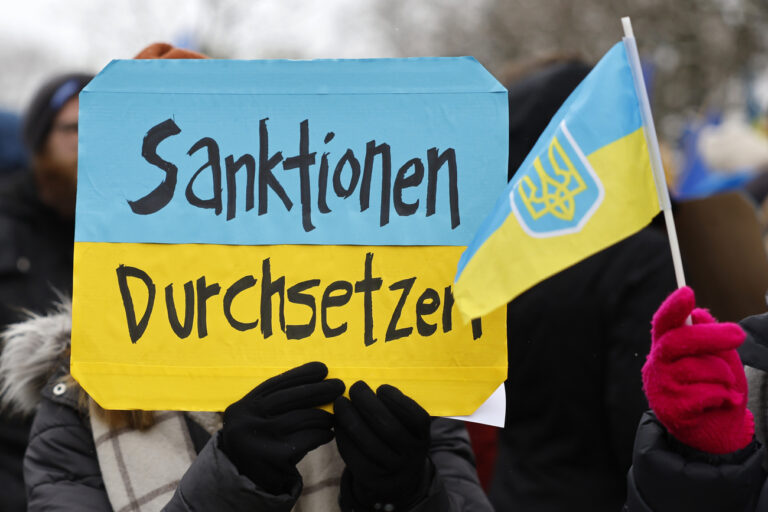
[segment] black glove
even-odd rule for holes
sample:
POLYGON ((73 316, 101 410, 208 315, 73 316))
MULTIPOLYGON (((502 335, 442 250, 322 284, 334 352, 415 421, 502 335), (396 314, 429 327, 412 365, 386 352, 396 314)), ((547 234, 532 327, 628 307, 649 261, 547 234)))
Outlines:
POLYGON ((342 506, 346 509, 363 510, 403 510, 414 504, 426 495, 432 477, 433 467, 428 455, 430 444, 430 416, 423 408, 396 388, 389 385, 381 385, 375 394, 365 382, 358 381, 349 389, 350 400, 340 396, 334 403, 336 441, 341 455, 346 464, 346 469, 342 478, 341 497, 342 506))
POLYGON ((300 476, 295 466, 308 452, 333 440, 333 415, 316 407, 332 402, 343 393, 346 385, 339 379, 325 379, 328 373, 327 366, 319 362, 312 362, 290 370, 265 381, 225 410, 220 440, 221 449, 242 474, 266 491, 275 495, 289 492, 300 476))

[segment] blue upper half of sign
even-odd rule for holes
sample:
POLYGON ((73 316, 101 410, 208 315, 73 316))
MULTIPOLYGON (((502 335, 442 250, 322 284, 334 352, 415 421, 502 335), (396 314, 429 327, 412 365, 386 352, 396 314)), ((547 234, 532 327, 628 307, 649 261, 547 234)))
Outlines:
POLYGON ((507 181, 508 113, 506 90, 472 58, 426 58, 416 59, 282 61, 161 60, 112 62, 80 94, 78 197, 75 240, 83 242, 184 243, 242 244, 467 245, 507 181))
POLYGON ((107 65, 83 90, 91 92, 111 92, 197 94, 352 94, 507 92, 505 88, 472 57, 429 57, 423 58, 389 59, 245 60, 218 60, 214 59, 196 60, 116 60, 107 65))

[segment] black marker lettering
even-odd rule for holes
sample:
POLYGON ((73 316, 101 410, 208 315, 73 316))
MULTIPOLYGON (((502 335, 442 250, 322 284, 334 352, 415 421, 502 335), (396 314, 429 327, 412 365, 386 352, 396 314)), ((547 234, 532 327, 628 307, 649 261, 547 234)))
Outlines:
POLYGON ((376 155, 380 155, 382 164, 381 167, 381 197, 380 220, 380 227, 389 223, 389 212, 391 177, 391 157, 389 144, 383 143, 377 146, 374 139, 366 143, 366 153, 364 167, 363 179, 361 184, 360 199, 361 212, 366 210, 369 206, 370 193, 370 189, 374 159, 376 155))
POLYGON ((207 336, 207 300, 212 297, 220 293, 220 286, 217 282, 210 285, 206 285, 206 280, 204 275, 196 281, 197 294, 198 336, 200 338, 207 336))
POLYGON ((263 215, 267 213, 268 207, 268 187, 272 189, 279 197, 289 212, 294 204, 288 197, 285 191, 275 177, 272 171, 283 159, 281 151, 269 157, 268 142, 268 130, 266 124, 268 118, 260 119, 259 130, 259 138, 260 142, 259 155, 259 201, 258 214, 263 215))
POLYGON ((225 168, 227 192, 227 211, 226 220, 230 220, 236 216, 236 192, 237 188, 236 179, 236 174, 238 170, 244 166, 246 167, 246 194, 245 211, 250 211, 254 206, 255 168, 255 160, 252 155, 246 153, 235 161, 233 155, 227 156, 225 160, 225 168))
POLYGON ((373 336, 373 329, 372 292, 380 289, 382 285, 382 278, 372 278, 372 269, 373 253, 367 253, 365 263, 364 279, 355 283, 355 293, 364 293, 364 342, 365 346, 369 346, 377 341, 373 336))
POLYGON ((419 158, 413 158, 404 164, 398 171, 394 182, 393 193, 393 202, 396 213, 401 216, 408 216, 412 215, 417 211, 419 203, 418 199, 413 203, 408 203, 404 201, 402 195, 403 189, 418 186, 422 181, 424 174, 424 166, 422 162, 419 158), (406 176, 407 170, 412 167, 414 168, 413 174, 406 176))
POLYGON ((153 282, 148 274, 139 268, 128 266, 121 264, 116 270, 119 288, 126 316, 130 339, 132 343, 136 343, 146 330, 151 313, 153 308, 156 290, 153 282), (127 277, 132 277, 140 279, 146 287, 148 292, 147 306, 140 320, 137 323, 136 318, 134 305, 129 287, 127 283, 127 277))
POLYGON ((208 157, 207 162, 197 170, 190 180, 186 188, 185 193, 187 201, 192 205, 201 208, 214 209, 216 215, 220 214, 222 210, 222 190, 220 156, 218 145, 211 137, 205 137, 196 142, 188 152, 188 156, 192 155, 203 147, 207 147, 208 157), (213 196, 208 199, 200 199, 194 192, 193 187, 194 183, 203 170, 210 166, 212 173, 212 186, 213 196))
POLYGON ((457 177, 457 165, 455 151, 453 148, 449 148, 442 153, 438 155, 437 148, 432 147, 427 151, 428 161, 427 205, 427 217, 435 214, 436 204, 437 176, 438 172, 446 162, 448 163, 449 183, 449 201, 451 220, 451 226, 454 230, 460 223, 459 203, 457 177))
POLYGON ((355 189, 360 176, 360 165, 352 150, 353 149, 348 149, 344 154, 335 167, 333 178, 333 185, 334 191, 338 197, 343 198, 349 197, 355 189), (348 162, 352 173, 348 187, 344 187, 341 182, 341 176, 344 166, 348 162))
POLYGON ((442 320, 442 328, 444 333, 450 332, 452 329, 452 310, 454 303, 454 298, 452 294, 452 286, 447 286, 444 291, 443 309, 442 320))
POLYGON ((151 128, 144 137, 142 145, 142 157, 149 163, 163 170, 166 175, 162 182, 151 192, 145 196, 135 201, 127 201, 133 213, 143 215, 155 213, 164 207, 171 201, 176 187, 178 168, 174 165, 158 156, 157 148, 160 143, 167 138, 181 133, 181 129, 172 119, 168 119, 151 128))
POLYGON ((412 327, 397 329, 397 325, 407 298, 416 279, 414 276, 397 282, 389 286, 389 290, 403 290, 396 306, 392 314, 387 330, 385 340, 386 342, 402 338, 410 335, 414 331, 412 327))
POLYGON ((298 168, 300 175, 300 200, 302 207, 302 224, 305 232, 311 231, 315 228, 311 221, 311 208, 312 210, 309 169, 315 162, 315 152, 309 153, 309 141, 308 120, 304 119, 300 124, 300 142, 299 155, 287 158, 283 163, 284 170, 288 170, 298 168))
POLYGON ((474 341, 475 340, 479 339, 482 335, 482 325, 481 320, 480 318, 476 318, 471 320, 471 324, 473 336, 474 341))
POLYGON ((310 288, 320 285, 320 279, 314 279, 301 282, 287 289, 287 299, 293 303, 305 305, 311 309, 311 319, 305 324, 290 324, 286 326, 286 332, 287 338, 296 340, 305 338, 311 335, 314 331, 316 323, 316 304, 314 296, 309 293, 301 293, 310 288))
POLYGON ((175 334, 181 339, 188 337, 192 330, 194 319, 194 287, 193 282, 189 281, 184 284, 184 295, 185 299, 184 316, 184 321, 183 326, 178 319, 178 313, 175 304, 173 293, 173 285, 169 284, 165 289, 166 308, 169 322, 175 334))
POLYGON ((328 152, 324 152, 322 155, 321 160, 318 179, 318 198, 317 203, 318 209, 321 213, 326 214, 332 212, 328 206, 326 196, 327 196, 328 174, 328 152))
MULTIPOLYGON (((330 210, 327 204, 326 198, 327 194, 328 174, 329 167, 328 158, 330 153, 326 152, 321 156, 321 161, 318 179, 318 210, 324 214, 330 213, 330 210)), ((328 144, 335 136, 334 132, 328 132, 324 139, 324 143, 328 144)))
POLYGON ((334 281, 324 291, 321 301, 321 324, 323 335, 327 338, 335 337, 344 333, 347 329, 347 322, 342 323, 340 326, 333 328, 330 327, 327 321, 327 309, 334 307, 339 307, 348 303, 352 295, 353 290, 352 283, 345 281, 334 281), (336 290, 344 292, 340 295, 332 295, 336 290))
POLYGON ((254 286, 257 281, 252 275, 246 275, 238 280, 229 287, 225 293, 223 301, 223 308, 224 314, 227 320, 232 327, 239 331, 246 331, 255 328, 258 324, 258 319, 251 322, 244 323, 235 319, 231 310, 234 299, 243 291, 254 286))
POLYGON ((416 308, 416 321, 418 333, 422 336, 430 336, 436 332, 437 328, 437 324, 431 324, 425 321, 423 317, 434 313, 439 309, 440 303, 440 297, 437 291, 431 288, 427 288, 422 294, 417 301, 416 308))
POLYGON ((272 295, 278 293, 279 303, 279 321, 281 329, 284 333, 286 329, 284 309, 285 277, 283 276, 273 282, 271 276, 271 268, 270 259, 268 258, 263 260, 262 267, 262 282, 260 307, 261 321, 261 331, 265 339, 272 335, 272 295))

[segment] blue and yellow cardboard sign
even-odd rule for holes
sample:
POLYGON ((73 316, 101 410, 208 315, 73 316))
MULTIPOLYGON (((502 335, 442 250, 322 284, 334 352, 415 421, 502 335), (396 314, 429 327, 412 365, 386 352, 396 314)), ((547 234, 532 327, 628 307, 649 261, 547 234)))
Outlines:
POLYGON ((108 408, 221 410, 267 377, 312 359, 325 361, 332 375, 351 383, 361 378, 374 385, 386 382, 399 386, 436 415, 470 415, 506 378, 506 325, 503 311, 463 326, 455 307, 451 284, 458 259, 506 183, 507 137, 506 90, 472 58, 328 61, 233 61, 199 60, 113 61, 80 94, 78 199, 76 214, 72 374, 101 405, 108 408))

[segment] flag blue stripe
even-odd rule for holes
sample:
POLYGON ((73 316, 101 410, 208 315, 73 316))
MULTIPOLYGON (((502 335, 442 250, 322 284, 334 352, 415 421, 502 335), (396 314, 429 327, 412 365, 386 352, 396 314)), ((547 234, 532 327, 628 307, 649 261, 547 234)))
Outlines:
MULTIPOLYGON (((565 119, 572 135, 578 142, 583 151, 587 155, 639 129, 642 125, 635 89, 624 44, 620 42, 612 47, 562 105, 550 122, 519 169, 530 169, 535 158, 545 150, 561 121, 565 119)), ((480 226, 475 237, 460 259, 456 279, 458 279, 466 265, 482 245, 504 222, 511 213, 509 195, 513 188, 525 173, 517 172, 498 199, 493 211, 480 226)))

